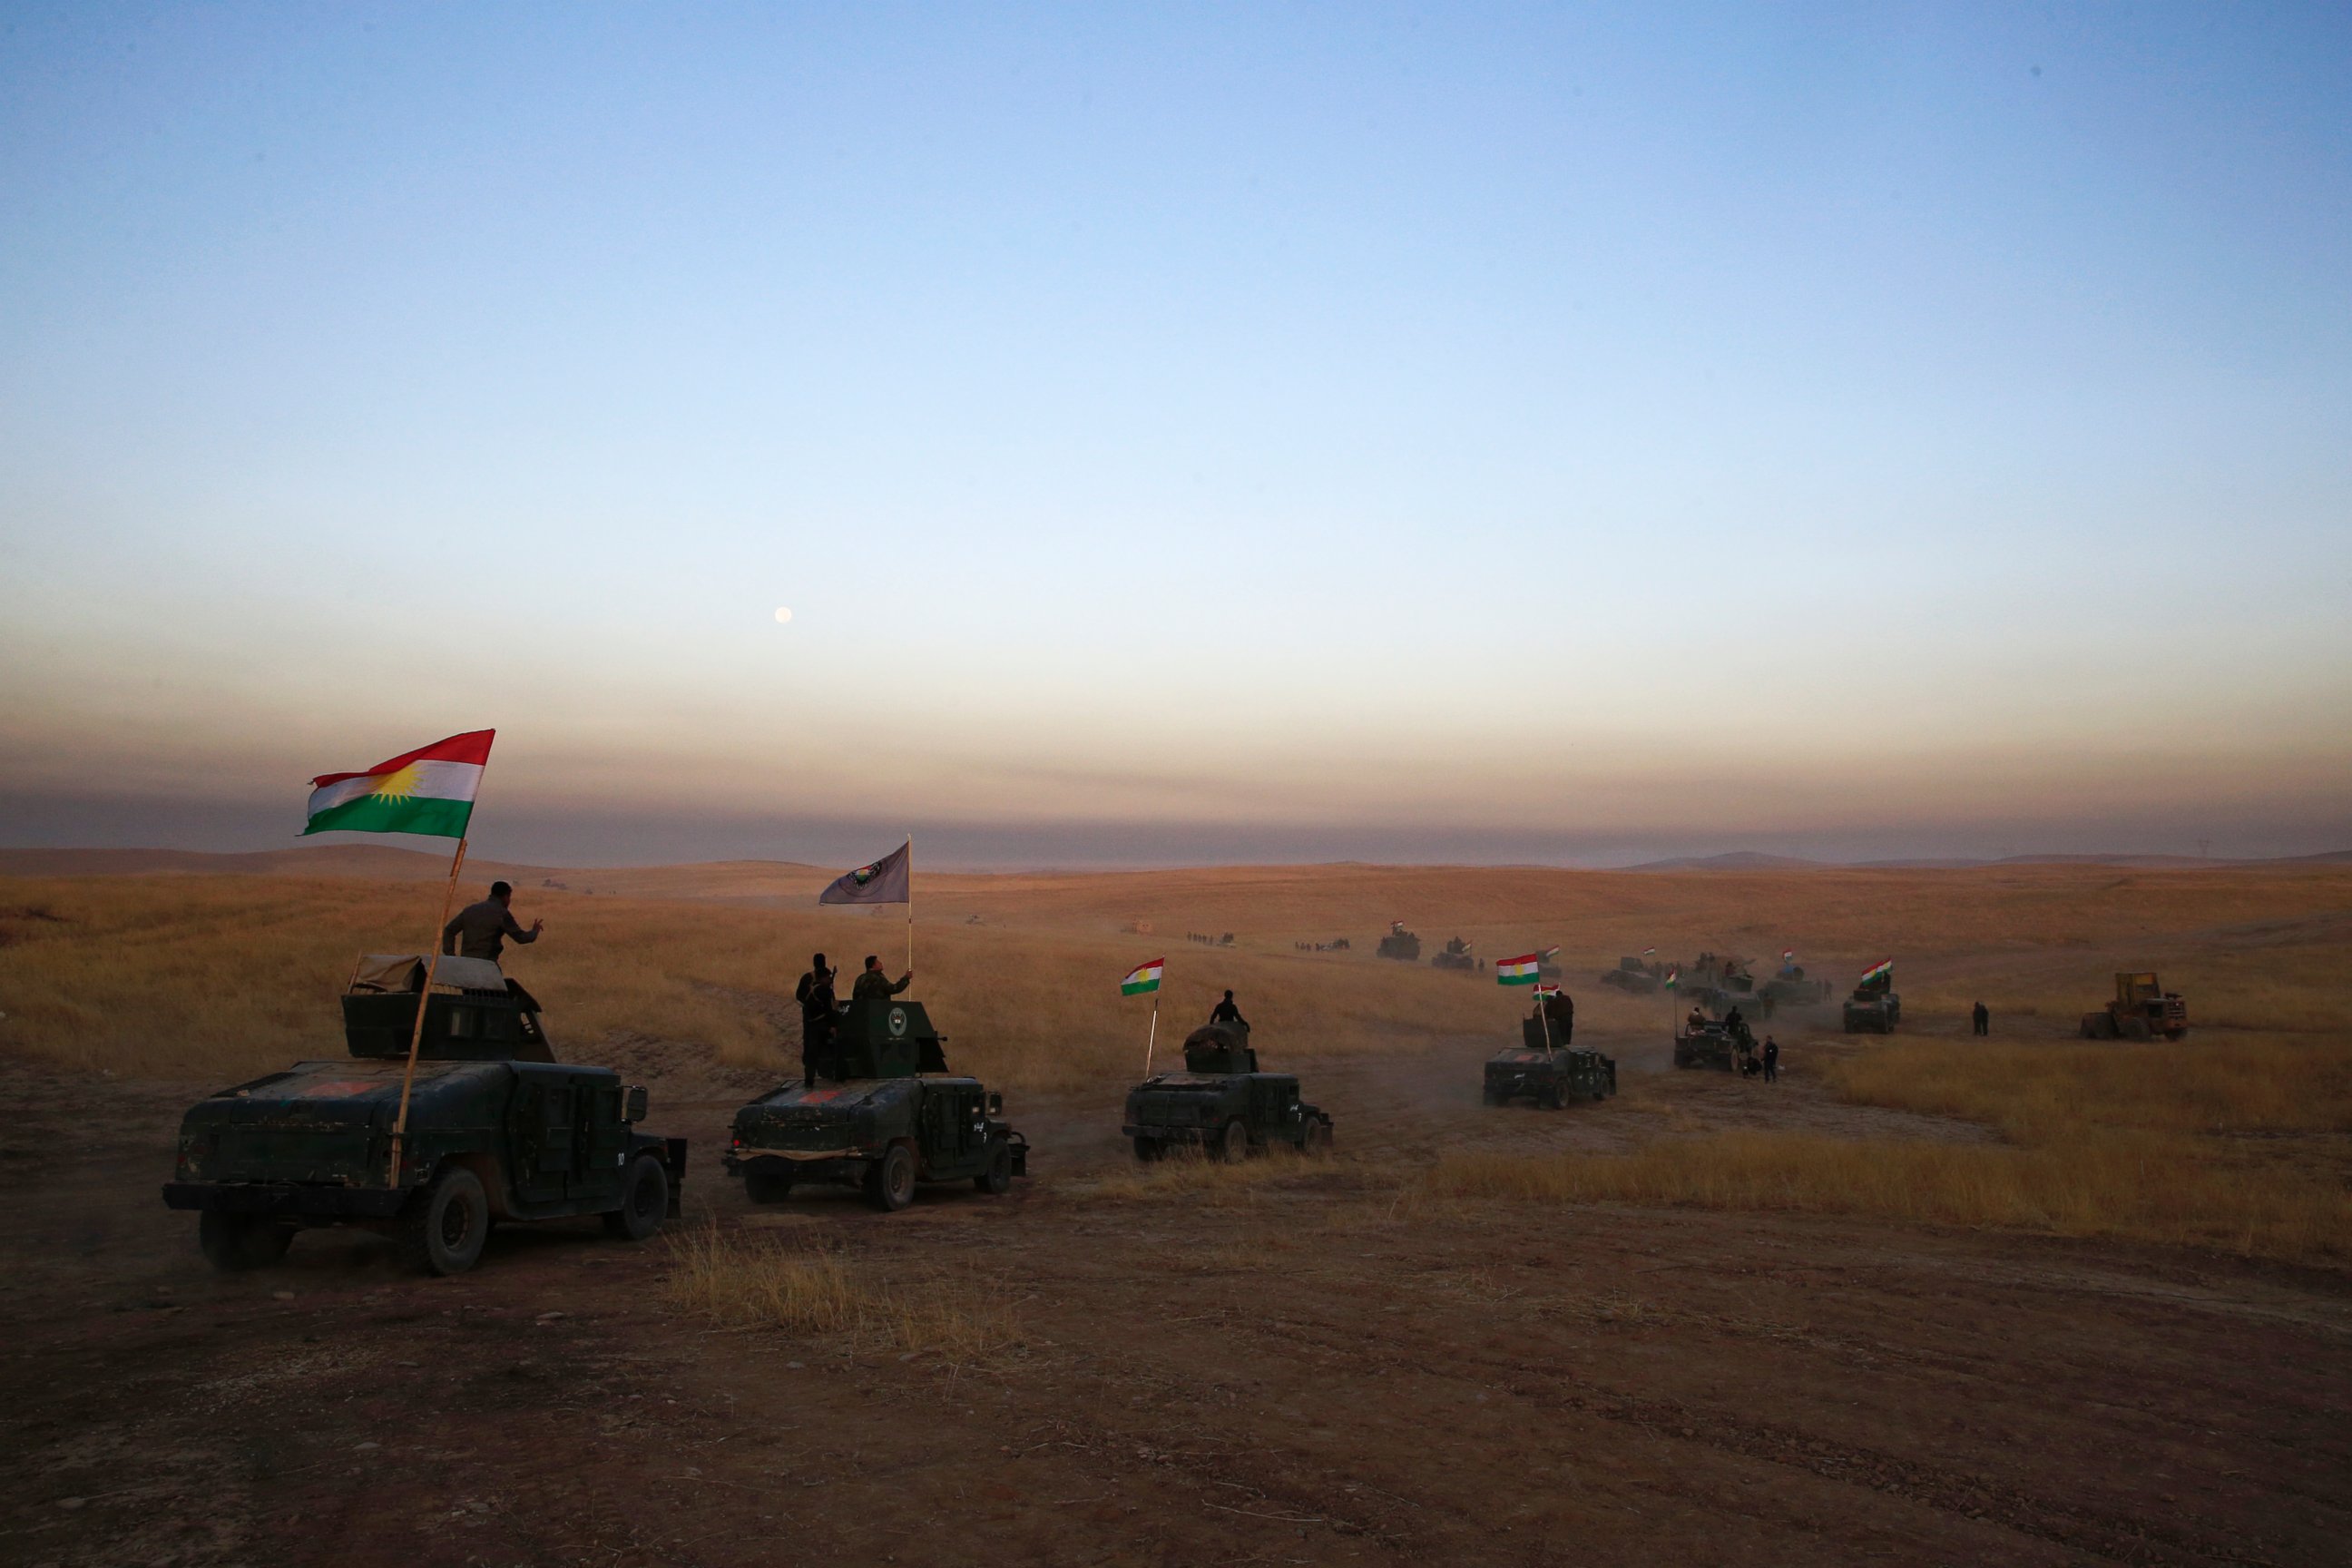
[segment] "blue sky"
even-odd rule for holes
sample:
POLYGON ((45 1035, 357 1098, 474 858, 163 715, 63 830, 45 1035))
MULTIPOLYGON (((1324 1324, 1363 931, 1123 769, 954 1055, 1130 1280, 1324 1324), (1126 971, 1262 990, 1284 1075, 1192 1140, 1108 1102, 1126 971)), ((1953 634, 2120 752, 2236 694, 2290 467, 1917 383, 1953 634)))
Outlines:
POLYGON ((2352 18, 2317 7, 13 7, 0 37, 0 840, 273 842, 303 779, 484 723, 502 731, 484 826, 551 858, 822 852, 883 822, 928 824, 976 859, 1369 856, 1585 859, 1750 845, 1836 854, 2052 848, 2314 850, 2352 843, 2352 18))

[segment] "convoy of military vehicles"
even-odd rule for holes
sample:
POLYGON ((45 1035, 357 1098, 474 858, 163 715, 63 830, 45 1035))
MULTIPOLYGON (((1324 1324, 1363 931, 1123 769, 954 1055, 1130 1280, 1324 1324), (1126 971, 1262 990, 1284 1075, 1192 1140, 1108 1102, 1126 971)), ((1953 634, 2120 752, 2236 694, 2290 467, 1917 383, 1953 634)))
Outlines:
MULTIPOLYGON (((412 1266, 444 1275, 473 1268, 494 1225, 595 1216, 614 1237, 642 1241, 678 1216, 687 1171, 687 1140, 641 1131, 649 1096, 609 1068, 558 1062, 533 995, 488 959, 363 957, 341 996, 345 1057, 307 1061, 205 1098, 184 1114, 166 1205, 196 1214, 203 1254, 225 1271, 278 1262, 301 1229, 343 1226, 387 1235, 412 1266)), ((1002 1096, 951 1070, 924 1005, 885 994, 837 1005, 827 1050, 802 1080, 784 1082, 739 1110, 720 1163, 755 1205, 778 1204, 803 1186, 854 1187, 881 1212, 906 1208, 921 1184, 964 1183, 998 1196, 1028 1173, 1029 1142, 1004 1120, 1002 1096)), ((1296 1075, 1261 1070, 1248 1025, 1233 1019, 1197 1027, 1182 1042, 1183 1067, 1150 1077, 1128 1090, 1121 1131, 1142 1162, 1183 1152, 1233 1162, 1277 1148, 1308 1154, 1332 1146, 1333 1118, 1302 1098, 1296 1075)), ((1745 960, 1706 952, 1686 966, 1624 956, 1599 983, 1634 996, 1667 992, 1678 1001, 1671 1059, 1677 1068, 1755 1071, 1755 1020, 1780 1005, 1821 1005, 1830 987, 1790 961, 1759 986, 1745 960)), ((1616 1060, 1573 1042, 1573 1005, 1546 985, 1514 1043, 1485 1061, 1482 1098, 1492 1107, 1525 1099, 1548 1109, 1615 1095, 1616 1060)), ((2116 973, 2115 999, 2081 1020, 2084 1038, 2179 1040, 2188 1031, 2186 1002, 2144 972, 2116 973)), ((1901 1017, 1889 964, 1872 968, 1842 1005, 1844 1031, 1892 1033, 1901 1017)), ((1380 957, 1418 961, 1420 939, 1397 921, 1377 947, 1380 957)), ((1443 970, 1484 967, 1459 936, 1431 960, 1443 970)))

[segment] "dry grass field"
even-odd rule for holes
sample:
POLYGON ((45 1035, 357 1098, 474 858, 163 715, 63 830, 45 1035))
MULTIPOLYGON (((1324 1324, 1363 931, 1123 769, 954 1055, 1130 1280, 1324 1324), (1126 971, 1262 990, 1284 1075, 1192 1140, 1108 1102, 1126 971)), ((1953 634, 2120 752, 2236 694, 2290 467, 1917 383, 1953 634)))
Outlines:
POLYGON ((76 1563, 726 1563, 787 1526, 808 1552, 877 1561, 1310 1562, 2339 1562, 2352 1503, 2352 870, 2017 866, 1979 870, 1648 874, 1339 867, 1084 876, 923 877, 915 990, 948 1033, 950 1061, 1003 1088, 1037 1155, 1013 1199, 937 1193, 889 1220, 819 1194, 757 1210, 709 1154, 730 1112, 795 1054, 791 986, 812 950, 903 962, 901 913, 817 910, 818 869, 751 864, 617 871, 474 867, 466 889, 505 873, 549 935, 508 965, 541 997, 560 1049, 653 1084, 656 1125, 696 1140, 685 1225, 637 1250, 553 1227, 500 1229, 483 1269, 457 1282, 408 1279, 366 1239, 305 1237, 282 1271, 215 1280, 155 1197, 179 1107, 204 1089, 339 1048, 333 999, 357 953, 416 949, 440 896, 415 858, 334 850, 218 863, 19 863, 0 883, 0 1069, 16 1093, 0 1171, 26 1222, 0 1238, 0 1300, 27 1394, 0 1422, 22 1495, 0 1512, 0 1561, 76 1563), (1149 1004, 1116 995, 1124 969, 1164 953, 1163 1046, 1234 986, 1267 1056, 1339 1121, 1334 1156, 1136 1166, 1118 1139, 1118 1101, 1140 1067, 1149 1004), (1839 1035, 1833 1008, 1781 1014, 1781 1084, 1666 1068, 1672 1000, 1601 989, 1597 972, 1643 948, 1800 956, 1837 982, 1894 956, 1906 1024, 1891 1039, 1839 1035), (1478 1105, 1477 1063, 1516 1030, 1520 994, 1371 953, 1390 918, 1495 955, 1559 944, 1585 1042, 1618 1057, 1620 1097, 1560 1113, 1478 1105), (2189 1000, 2195 1031, 2179 1046, 2082 1043, 2073 1028, 2124 967, 2154 967, 2189 1000), (1966 1008, 1992 1007, 1994 1038, 1969 1038, 1966 1008), (339 1519, 331 1549, 301 1521, 339 1519))

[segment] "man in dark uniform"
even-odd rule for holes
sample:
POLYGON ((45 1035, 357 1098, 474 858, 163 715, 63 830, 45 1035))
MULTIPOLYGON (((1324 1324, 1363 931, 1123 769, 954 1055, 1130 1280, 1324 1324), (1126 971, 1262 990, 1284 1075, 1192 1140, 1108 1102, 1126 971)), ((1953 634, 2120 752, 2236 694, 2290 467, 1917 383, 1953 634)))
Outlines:
POLYGON ((1572 1043, 1574 1012, 1572 999, 1563 991, 1554 991, 1544 996, 1540 1004, 1549 1037, 1554 1045, 1564 1047, 1572 1043))
POLYGON ((1979 1037, 1989 1037, 1990 1027, 1990 1012, 1986 1005, 1979 1001, 1974 1004, 1972 1011, 1972 1028, 1974 1036, 1979 1037))
POLYGON ((894 984, 888 980, 877 955, 866 955, 863 970, 853 987, 853 1000, 886 1000, 905 991, 911 983, 912 973, 911 969, 894 984))
POLYGON ((1208 1021, 1212 1024, 1236 1024, 1247 1028, 1247 1024, 1239 1012, 1234 999, 1234 993, 1230 988, 1223 992, 1223 1000, 1213 1006, 1208 1021))
POLYGON ((488 898, 463 909, 445 925, 442 935, 442 953, 499 962, 507 938, 524 945, 535 942, 543 930, 543 921, 535 920, 527 931, 510 913, 511 885, 500 879, 490 886, 488 898))
POLYGON ((804 1089, 813 1088, 820 1067, 829 1056, 835 1020, 835 999, 834 986, 836 973, 827 966, 825 956, 820 952, 813 955, 811 969, 800 978, 795 994, 802 1015, 803 1039, 802 1056, 804 1089))
POLYGON ((1768 1035, 1762 1048, 1763 1076, 1766 1082, 1777 1082, 1777 1066, 1780 1051, 1775 1039, 1768 1035))

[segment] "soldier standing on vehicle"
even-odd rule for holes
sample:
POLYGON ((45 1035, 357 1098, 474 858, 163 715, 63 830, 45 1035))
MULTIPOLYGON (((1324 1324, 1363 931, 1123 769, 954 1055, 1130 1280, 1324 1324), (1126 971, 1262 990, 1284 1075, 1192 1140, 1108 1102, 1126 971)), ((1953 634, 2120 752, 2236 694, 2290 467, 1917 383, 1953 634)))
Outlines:
POLYGON ((1223 999, 1213 1006, 1208 1021, 1212 1024, 1234 1024, 1245 1028, 1249 1026, 1240 1013, 1234 1002, 1233 990, 1225 989, 1223 994, 1223 999))
POLYGON ((1762 1048, 1763 1076, 1766 1082, 1777 1082, 1777 1065, 1780 1054, 1780 1049, 1775 1039, 1768 1034, 1762 1048))
POLYGON ((1990 1037, 1990 1010, 1984 1003, 1979 1001, 1974 1004, 1972 1010, 1972 1026, 1973 1035, 1978 1037, 1990 1037))
POLYGON ((811 969, 801 977, 794 995, 802 1012, 803 1089, 813 1088, 820 1068, 829 1056, 835 1020, 835 997, 834 989, 835 972, 827 966, 824 953, 813 954, 811 969))
POLYGON ((545 927, 542 920, 535 920, 527 931, 510 913, 511 885, 502 879, 492 884, 488 898, 462 910, 447 922, 442 932, 442 953, 499 962, 507 938, 526 945, 535 942, 545 927))
POLYGON ((1544 996, 1540 1004, 1548 1032, 1554 1044, 1564 1047, 1572 1044, 1574 1012, 1572 999, 1564 992, 1555 991, 1544 996))
POLYGON ((912 970, 908 971, 895 983, 888 980, 877 955, 866 955, 864 969, 853 987, 853 1000, 886 1000, 905 991, 912 981, 912 970))

